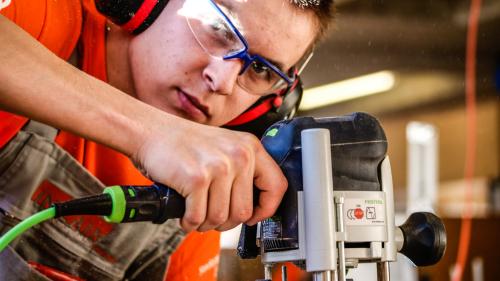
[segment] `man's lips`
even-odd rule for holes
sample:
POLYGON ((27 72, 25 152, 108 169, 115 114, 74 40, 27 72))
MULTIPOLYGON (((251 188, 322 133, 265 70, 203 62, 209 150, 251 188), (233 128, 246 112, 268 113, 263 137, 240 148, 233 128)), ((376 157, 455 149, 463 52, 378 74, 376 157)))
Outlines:
POLYGON ((185 111, 189 112, 188 113, 197 115, 197 113, 203 114, 206 118, 210 117, 209 110, 209 108, 201 103, 197 98, 188 94, 180 89, 178 89, 181 101, 181 105, 185 111))

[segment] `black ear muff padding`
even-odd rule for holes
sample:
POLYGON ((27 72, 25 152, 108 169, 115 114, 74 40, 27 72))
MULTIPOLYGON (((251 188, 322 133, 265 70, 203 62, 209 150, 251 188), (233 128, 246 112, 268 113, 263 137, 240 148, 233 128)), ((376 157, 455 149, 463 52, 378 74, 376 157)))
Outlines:
MULTIPOLYGON (((264 133, 268 127, 277 122, 286 119, 292 118, 298 109, 303 93, 302 83, 298 77, 297 80, 290 88, 286 89, 284 94, 280 95, 283 100, 280 106, 271 106, 269 110, 242 124, 233 125, 229 124, 222 127, 234 130, 248 132, 253 134, 260 138, 264 133)), ((265 103, 272 103, 273 99, 275 99, 277 94, 271 94, 260 99, 246 111, 242 114, 247 114, 250 112, 255 111, 260 106, 265 103)))
POLYGON ((154 21, 160 14, 169 1, 167 0, 95 0, 95 4, 98 11, 114 23, 125 28, 132 33, 137 34, 143 31, 148 27, 151 26, 154 21), (133 25, 133 28, 128 28, 127 24, 131 22, 139 14, 138 11, 144 5, 153 5, 152 9, 146 14, 142 15, 143 17, 137 23, 133 25))
POLYGON ((135 1, 131 0, 127 1, 115 0, 94 0, 95 4, 98 11, 103 15, 109 19, 114 23, 118 25, 122 25, 128 22, 137 11, 140 7, 144 1, 135 1))

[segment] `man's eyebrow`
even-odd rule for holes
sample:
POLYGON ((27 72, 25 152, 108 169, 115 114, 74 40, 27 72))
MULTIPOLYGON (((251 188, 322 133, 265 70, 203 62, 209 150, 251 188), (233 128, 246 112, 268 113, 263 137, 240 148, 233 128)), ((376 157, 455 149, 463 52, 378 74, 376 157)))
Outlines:
POLYGON ((284 66, 284 64, 273 60, 265 57, 264 56, 260 56, 262 57, 267 61, 278 68, 281 72, 285 73, 284 66))
MULTIPOLYGON (((241 29, 243 28, 239 22, 237 18, 237 16, 234 10, 234 4, 229 1, 215 1, 219 6, 222 10, 228 17, 235 26, 236 28, 240 30, 240 34, 241 32, 244 37, 242 30, 241 29)), ((253 55, 257 54, 276 67, 282 72, 285 73, 284 68, 284 64, 268 58, 264 56, 257 53, 250 52, 250 50, 248 51, 253 55)))
POLYGON ((223 1, 214 1, 233 24, 236 28, 240 29, 242 28, 241 24, 238 20, 237 16, 234 10, 234 6, 231 2, 223 1))

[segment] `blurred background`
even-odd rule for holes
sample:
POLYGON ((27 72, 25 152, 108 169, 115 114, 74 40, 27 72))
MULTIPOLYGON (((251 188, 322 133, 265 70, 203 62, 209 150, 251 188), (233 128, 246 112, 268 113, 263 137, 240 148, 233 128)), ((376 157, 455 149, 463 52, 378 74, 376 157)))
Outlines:
MULTIPOLYGON (((388 153, 391 160, 398 225, 404 222, 409 213, 419 210, 432 210, 443 219, 447 229, 448 246, 444 257, 437 265, 416 269, 401 255, 397 264, 391 266, 392 280, 451 280, 451 273, 457 260, 462 212, 466 198, 472 203, 472 229, 469 249, 464 265, 463 280, 499 280, 500 269, 500 140, 500 0, 482 0, 478 23, 477 46, 475 62, 476 76, 475 110, 476 118, 472 132, 466 121, 466 48, 470 1, 456 0, 428 0, 412 1, 384 0, 337 0, 337 20, 327 39, 316 48, 315 54, 302 76, 305 92, 298 115, 320 117, 341 115, 356 111, 367 112, 377 117, 384 128, 389 144, 388 153), (467 138, 475 140, 475 157, 466 157, 467 138), (473 167, 473 172, 467 180, 465 175, 467 167, 473 167), (471 196, 467 196, 466 185, 471 182, 471 196)), ((234 237, 238 231, 223 234, 219 280, 253 280, 264 277, 260 261, 241 261, 236 257, 234 237)), ((348 275, 355 280, 376 280, 375 268, 366 266, 348 275)), ((308 275, 301 274, 302 280, 311 280, 308 275)))

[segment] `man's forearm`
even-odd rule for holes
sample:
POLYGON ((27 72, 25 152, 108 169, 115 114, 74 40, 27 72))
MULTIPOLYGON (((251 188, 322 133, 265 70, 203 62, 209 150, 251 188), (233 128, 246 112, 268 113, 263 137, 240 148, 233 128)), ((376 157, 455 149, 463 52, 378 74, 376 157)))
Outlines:
POLYGON ((31 118, 74 133, 110 146, 128 155, 134 153, 140 145, 141 137, 145 130, 144 126, 156 116, 164 118, 166 114, 129 96, 107 84, 79 70, 52 53, 21 29, 0 14, 0 108, 15 113, 31 118))

